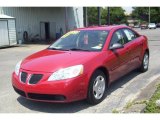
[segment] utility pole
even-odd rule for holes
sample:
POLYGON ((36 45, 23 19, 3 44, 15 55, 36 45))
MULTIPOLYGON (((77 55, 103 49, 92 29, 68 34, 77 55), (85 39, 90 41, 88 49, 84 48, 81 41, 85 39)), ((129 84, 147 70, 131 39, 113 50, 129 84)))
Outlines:
POLYGON ((149 8, 149 16, 148 20, 149 18, 149 24, 151 22, 150 19, 150 6, 149 8))
POLYGON ((99 7, 97 7, 98 11, 98 24, 100 27, 101 23, 101 8, 99 7))
POLYGON ((85 26, 86 28, 88 25, 88 16, 87 11, 87 7, 84 7, 84 16, 85 22, 84 20, 85 26))
POLYGON ((67 7, 65 7, 65 24, 66 32, 68 32, 68 14, 67 7))
POLYGON ((107 24, 110 25, 110 7, 107 8, 107 14, 108 12, 107 17, 107 24))

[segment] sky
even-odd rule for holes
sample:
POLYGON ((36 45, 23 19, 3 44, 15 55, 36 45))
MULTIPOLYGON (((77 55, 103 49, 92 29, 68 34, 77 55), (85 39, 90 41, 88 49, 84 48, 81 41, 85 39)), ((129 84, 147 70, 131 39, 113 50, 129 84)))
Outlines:
POLYGON ((122 7, 125 11, 126 9, 126 13, 129 14, 132 12, 132 7, 122 7))

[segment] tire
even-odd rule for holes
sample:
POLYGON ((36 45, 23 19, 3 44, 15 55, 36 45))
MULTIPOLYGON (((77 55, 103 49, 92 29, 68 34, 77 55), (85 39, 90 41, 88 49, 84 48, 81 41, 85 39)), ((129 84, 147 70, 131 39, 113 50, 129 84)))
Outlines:
POLYGON ((92 105, 95 105, 101 102, 104 98, 106 91, 106 77, 104 73, 100 70, 96 70, 92 76, 90 80, 89 86, 88 89, 87 102, 92 105))
POLYGON ((141 67, 139 68, 140 72, 146 72, 148 70, 149 62, 149 54, 150 53, 146 52, 145 53, 142 60, 141 67))

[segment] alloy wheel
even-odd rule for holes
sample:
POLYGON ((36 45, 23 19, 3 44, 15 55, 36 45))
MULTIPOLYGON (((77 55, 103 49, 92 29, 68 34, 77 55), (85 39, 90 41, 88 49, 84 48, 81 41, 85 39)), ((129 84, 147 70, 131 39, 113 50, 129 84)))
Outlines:
POLYGON ((148 68, 149 60, 149 55, 146 53, 144 56, 143 63, 144 69, 147 69, 148 68))
POLYGON ((97 99, 101 99, 104 93, 105 89, 105 78, 102 76, 97 76, 97 77, 94 82, 93 85, 93 94, 96 100, 97 99))

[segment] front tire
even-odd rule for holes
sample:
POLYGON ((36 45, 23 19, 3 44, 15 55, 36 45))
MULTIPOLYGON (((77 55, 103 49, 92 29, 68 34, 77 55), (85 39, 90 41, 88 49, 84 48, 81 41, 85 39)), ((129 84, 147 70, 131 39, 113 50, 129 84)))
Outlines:
POLYGON ((140 72, 146 72, 148 70, 149 62, 149 53, 147 52, 146 51, 143 57, 142 64, 141 62, 140 72))
POLYGON ((88 103, 93 104, 91 105, 95 105, 101 102, 104 98, 105 93, 106 89, 106 77, 104 73, 100 70, 96 70, 92 76, 90 80, 88 91, 87 99, 88 103))

